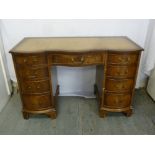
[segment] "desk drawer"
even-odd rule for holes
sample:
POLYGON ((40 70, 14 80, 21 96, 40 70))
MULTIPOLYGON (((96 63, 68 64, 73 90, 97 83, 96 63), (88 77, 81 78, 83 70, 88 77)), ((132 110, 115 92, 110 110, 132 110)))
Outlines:
POLYGON ((118 66, 108 65, 107 72, 107 76, 115 78, 131 78, 135 77, 136 71, 136 66, 118 66))
POLYGON ((49 109, 47 108, 52 107, 51 98, 50 94, 45 94, 47 95, 23 95, 23 103, 24 109, 29 110, 38 110, 49 109))
POLYGON ((29 67, 31 68, 27 67, 19 67, 18 70, 19 77, 23 79, 33 80, 36 79, 41 79, 48 78, 49 77, 48 68, 47 67, 37 68, 29 67))
POLYGON ((27 94, 35 93, 33 94, 41 93, 45 93, 50 91, 50 84, 48 80, 44 80, 40 81, 25 81, 21 83, 22 94, 23 93, 29 93, 27 94))
POLYGON ((17 65, 37 65, 46 64, 47 63, 46 60, 45 54, 30 55, 26 54, 21 54, 23 55, 15 55, 15 61, 17 65))
POLYGON ((58 64, 62 65, 60 64, 65 65, 82 65, 97 64, 103 64, 104 62, 104 54, 90 54, 86 55, 86 54, 81 55, 77 54, 79 55, 63 54, 53 54, 49 56, 49 60, 48 60, 50 64, 55 64, 60 65, 58 64))
POLYGON ((125 64, 123 65, 128 64, 126 65, 130 64, 128 65, 132 64, 136 64, 138 61, 138 54, 108 54, 108 64, 125 64))
POLYGON ((129 94, 121 94, 109 93, 105 93, 104 101, 104 105, 107 107, 114 108, 119 109, 117 108, 122 108, 130 106, 131 102, 131 95, 129 94))
POLYGON ((122 91, 127 91, 131 92, 133 87, 133 79, 113 79, 107 78, 105 84, 105 89, 108 91, 114 91, 118 92, 119 91, 124 92, 122 91))

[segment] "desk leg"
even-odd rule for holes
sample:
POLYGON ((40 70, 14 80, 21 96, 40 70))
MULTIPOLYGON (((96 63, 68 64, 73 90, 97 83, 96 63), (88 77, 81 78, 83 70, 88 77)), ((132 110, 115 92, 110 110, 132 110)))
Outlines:
POLYGON ((54 105, 53 103, 54 107, 55 108, 51 110, 51 112, 46 113, 47 116, 52 119, 56 119, 57 115, 56 104, 57 104, 57 100, 59 93, 59 85, 57 85, 56 90, 55 96, 53 96, 54 105))
POLYGON ((128 117, 130 117, 132 114, 132 109, 130 109, 124 112, 123 113, 128 117))
POLYGON ((53 119, 56 119, 57 115, 56 109, 55 111, 54 109, 50 112, 45 114, 50 118, 53 119))
POLYGON ((29 113, 25 112, 21 112, 23 113, 23 118, 25 119, 29 119, 29 113))
POLYGON ((107 111, 101 110, 99 110, 99 113, 100 117, 105 118, 107 115, 107 111))

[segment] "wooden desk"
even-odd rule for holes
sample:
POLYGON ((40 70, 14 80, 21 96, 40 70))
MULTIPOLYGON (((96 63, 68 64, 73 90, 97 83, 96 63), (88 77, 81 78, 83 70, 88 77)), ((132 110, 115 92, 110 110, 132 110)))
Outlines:
POLYGON ((17 78, 19 86, 20 94, 23 105, 23 118, 28 119, 30 114, 45 114, 52 118, 56 118, 57 113, 56 106, 56 98, 59 93, 59 86, 57 81, 56 66, 70 66, 74 67, 79 66, 96 65, 96 80, 94 92, 97 96, 99 103, 99 113, 101 117, 105 117, 107 112, 124 112, 128 116, 130 116, 132 112, 132 107, 131 107, 136 79, 140 57, 141 52, 143 49, 135 43, 126 37, 63 37, 59 38, 25 38, 16 46, 10 51, 12 55, 17 78), (51 72, 51 68, 54 70, 51 72))

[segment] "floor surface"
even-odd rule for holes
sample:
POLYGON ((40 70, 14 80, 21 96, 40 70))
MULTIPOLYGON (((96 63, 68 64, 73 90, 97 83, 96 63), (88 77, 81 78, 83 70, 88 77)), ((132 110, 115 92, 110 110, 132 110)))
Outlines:
POLYGON ((133 135, 137 134, 139 135, 144 134, 148 135, 151 134, 155 134, 155 103, 147 94, 144 90, 139 90, 135 92, 134 101, 133 105, 134 111, 133 115, 131 117, 127 117, 120 113, 108 113, 107 117, 103 119, 98 116, 98 110, 97 103, 96 99, 88 99, 80 97, 59 97, 58 102, 58 115, 57 119, 53 120, 43 115, 32 116, 29 120, 24 120, 22 116, 21 109, 21 103, 20 99, 19 94, 14 94, 12 98, 11 98, 9 102, 0 114, 0 134, 3 135, 46 135, 50 134, 63 135, 79 135, 83 134, 86 135, 90 134, 97 135, 103 134, 105 135, 109 134, 116 135, 133 135))

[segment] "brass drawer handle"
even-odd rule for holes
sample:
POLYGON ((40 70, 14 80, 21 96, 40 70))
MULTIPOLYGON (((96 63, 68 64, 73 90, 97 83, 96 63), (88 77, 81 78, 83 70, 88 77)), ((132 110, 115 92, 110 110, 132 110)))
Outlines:
POLYGON ((121 105, 124 101, 121 99, 116 98, 115 101, 116 105, 117 104, 121 103, 121 105))
POLYGON ((127 59, 128 63, 130 61, 130 57, 128 57, 127 59))
POLYGON ((31 86, 28 86, 28 89, 31 89, 31 86))
POLYGON ((38 61, 38 57, 36 56, 32 56, 32 60, 33 62, 37 62, 38 61))
POLYGON ((29 78, 36 78, 38 73, 36 72, 33 73, 35 74, 30 75, 29 78))
POLYGON ((84 61, 84 57, 81 57, 80 61, 76 61, 75 58, 70 59, 72 60, 72 62, 77 63, 83 63, 84 61))
POLYGON ((40 86, 37 86, 37 89, 40 89, 40 86))
POLYGON ((27 61, 26 57, 23 61, 25 64, 27 61))
POLYGON ((36 76, 32 76, 34 75, 30 76, 28 77, 30 78, 36 78, 36 76))
POLYGON ((35 58, 34 57, 33 62, 37 62, 38 60, 39 59, 35 58))
POLYGON ((81 62, 84 62, 84 57, 82 57, 81 60, 81 62))
POLYGON ((128 70, 124 70, 126 71, 123 73, 128 74, 128 70))
POLYGON ((128 70, 120 71, 120 70, 116 72, 118 76, 119 75, 127 75, 128 74, 128 70))
POLYGON ((118 89, 125 89, 125 85, 123 84, 117 84, 114 86, 118 89))
POLYGON ((124 57, 126 58, 119 57, 119 59, 118 57, 119 61, 126 63, 128 63, 130 61, 130 57, 124 57))
POLYGON ((117 104, 119 103, 119 99, 117 97, 115 100, 116 105, 117 104))
POLYGON ((34 75, 37 75, 38 74, 36 70, 34 73, 34 75))

